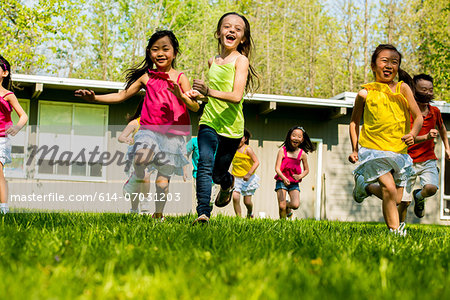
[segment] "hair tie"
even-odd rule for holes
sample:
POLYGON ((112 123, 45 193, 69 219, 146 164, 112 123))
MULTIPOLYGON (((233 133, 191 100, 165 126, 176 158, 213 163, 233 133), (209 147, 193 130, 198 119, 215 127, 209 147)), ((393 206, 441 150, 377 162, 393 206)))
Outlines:
POLYGON ((3 61, 3 66, 5 71, 7 71, 7 68, 5 63, 3 61))

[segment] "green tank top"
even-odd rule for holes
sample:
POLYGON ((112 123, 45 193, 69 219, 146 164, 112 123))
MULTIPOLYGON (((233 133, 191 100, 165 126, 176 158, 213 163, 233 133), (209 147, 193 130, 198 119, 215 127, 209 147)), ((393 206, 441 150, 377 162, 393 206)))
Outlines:
MULTIPOLYGON (((229 103, 212 97, 208 97, 208 102, 205 107, 199 123, 201 125, 206 125, 212 128, 220 135, 229 138, 242 138, 244 131, 243 99, 243 97, 239 103, 229 103)), ((222 65, 217 65, 214 60, 209 70, 209 87, 212 89, 225 92, 232 92, 234 83, 235 73, 235 61, 222 65)))

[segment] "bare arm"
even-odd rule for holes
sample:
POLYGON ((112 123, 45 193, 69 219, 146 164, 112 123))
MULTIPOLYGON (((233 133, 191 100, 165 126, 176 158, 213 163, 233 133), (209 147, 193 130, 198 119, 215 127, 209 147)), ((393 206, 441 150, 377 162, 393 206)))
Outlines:
POLYGON ((445 158, 448 160, 450 160, 450 148, 448 140, 448 136, 446 128, 444 124, 443 123, 441 128, 439 128, 439 133, 444 144, 445 150, 445 158))
POLYGON ((252 175, 258 167, 260 163, 256 155, 251 147, 247 147, 247 155, 252 159, 253 163, 252 167, 250 169, 246 175, 244 177, 244 181, 247 181, 252 175))
POLYGON ((282 148, 280 148, 278 152, 276 161, 275 170, 278 176, 282 179, 283 183, 287 186, 290 185, 290 181, 284 176, 281 170, 281 164, 284 154, 284 149, 282 148))
POLYGON ((81 89, 75 91, 75 96, 83 99, 90 102, 96 102, 112 104, 123 102, 139 92, 141 88, 145 87, 145 85, 148 80, 148 74, 144 74, 126 90, 123 90, 117 93, 112 93, 101 95, 96 95, 94 91, 81 89))
POLYGON ((401 93, 404 95, 408 102, 413 119, 413 125, 410 132, 401 139, 409 146, 413 144, 415 139, 419 132, 423 124, 423 118, 419 108, 415 100, 412 92, 408 85, 402 82, 401 89, 401 93))
MULTIPOLYGON (((235 66, 236 69, 234 81, 233 90, 232 92, 226 92, 215 90, 208 88, 204 82, 200 80, 194 80, 193 88, 198 91, 202 94, 227 102, 232 103, 238 103, 241 101, 244 94, 247 79, 249 64, 248 58, 242 55, 236 59, 235 66)), ((208 63, 211 65, 211 62, 208 63)))
POLYGON ((296 174, 292 176, 297 180, 300 180, 305 177, 309 174, 309 167, 307 159, 307 154, 304 152, 303 152, 301 157, 301 161, 303 166, 303 170, 301 174, 296 174))
POLYGON ((363 113, 365 102, 367 95, 367 90, 363 89, 363 90, 359 91, 355 100, 351 118, 351 121, 349 125, 349 131, 352 149, 352 153, 349 156, 349 160, 352 164, 358 161, 358 149, 359 127, 361 118, 363 113))
POLYGON ((139 125, 138 121, 135 119, 131 121, 130 121, 118 138, 118 140, 120 143, 124 143, 131 144, 135 141, 133 139, 131 136, 132 134, 136 129, 139 125))
POLYGON ((19 103, 18 100, 14 94, 7 95, 4 99, 8 101, 19 117, 19 120, 16 125, 11 126, 11 127, 6 130, 6 133, 11 135, 14 136, 24 127, 28 120, 28 116, 27 115, 19 103))
POLYGON ((192 92, 189 92, 191 89, 189 81, 187 77, 183 74, 182 74, 180 78, 180 84, 178 84, 174 81, 169 79, 169 81, 174 85, 173 89, 169 88, 167 89, 174 94, 177 98, 185 103, 187 108, 192 111, 197 112, 199 108, 199 105, 195 99, 191 99, 190 96, 192 92), (187 91, 189 91, 183 94, 182 90, 187 91), (181 90, 180 88, 181 85, 181 90))

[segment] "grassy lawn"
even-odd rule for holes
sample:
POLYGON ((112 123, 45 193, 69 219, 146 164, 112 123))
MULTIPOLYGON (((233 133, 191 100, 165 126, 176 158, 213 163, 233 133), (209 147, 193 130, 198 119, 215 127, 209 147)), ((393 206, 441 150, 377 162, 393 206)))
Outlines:
POLYGON ((7 299, 225 299, 450 299, 450 250, 449 227, 425 225, 407 225, 408 236, 404 238, 390 235, 383 223, 355 223, 305 220, 287 221, 264 219, 249 220, 226 217, 213 218, 209 226, 190 226, 194 216, 169 217, 162 224, 146 216, 123 214, 24 214, 0 215, 0 298, 7 299))

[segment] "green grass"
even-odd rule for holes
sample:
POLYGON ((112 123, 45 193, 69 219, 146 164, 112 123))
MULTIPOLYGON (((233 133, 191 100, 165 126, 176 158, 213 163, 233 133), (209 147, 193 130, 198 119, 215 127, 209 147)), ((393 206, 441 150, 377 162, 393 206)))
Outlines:
POLYGON ((222 217, 213 218, 209 226, 190 226, 194 216, 168 217, 165 223, 160 223, 147 216, 120 214, 29 214, 0 215, 0 294, 2 299, 193 299, 411 299, 450 299, 450 243, 448 226, 408 225, 408 236, 404 238, 389 235, 384 224, 372 223, 355 223, 307 220, 289 221, 262 219, 251 220, 222 217))

